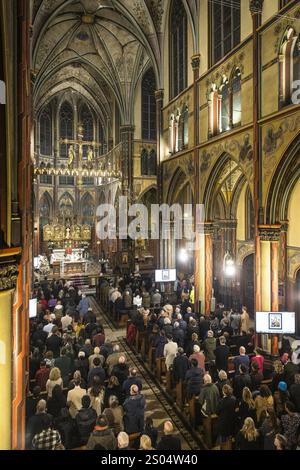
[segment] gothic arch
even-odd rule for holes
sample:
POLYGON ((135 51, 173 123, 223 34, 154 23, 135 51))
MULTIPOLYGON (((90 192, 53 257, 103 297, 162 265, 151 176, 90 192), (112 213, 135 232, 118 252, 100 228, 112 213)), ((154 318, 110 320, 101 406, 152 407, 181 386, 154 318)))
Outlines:
POLYGON ((288 214, 288 207, 291 194, 295 185, 300 177, 300 152, 299 148, 300 140, 300 132, 282 157, 274 173, 270 184, 266 201, 266 223, 271 224, 275 224, 287 220, 288 214))

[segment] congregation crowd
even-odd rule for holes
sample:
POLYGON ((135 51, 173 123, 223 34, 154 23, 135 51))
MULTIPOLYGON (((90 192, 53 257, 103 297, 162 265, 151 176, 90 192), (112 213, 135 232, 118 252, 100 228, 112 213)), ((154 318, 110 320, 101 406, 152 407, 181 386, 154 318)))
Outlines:
MULTIPOLYGON (((241 313, 226 309, 220 303, 210 317, 194 313, 193 285, 184 281, 178 284, 176 304, 170 303, 154 285, 140 282, 136 285, 130 280, 122 280, 114 285, 107 283, 108 311, 118 303, 120 311, 127 310, 131 321, 127 329, 127 343, 132 346, 137 332, 146 333, 150 347, 155 348, 155 358, 164 357, 167 370, 171 372, 175 383, 184 382, 187 399, 197 398, 197 425, 201 427, 204 418, 217 415, 218 444, 231 439, 236 450, 277 450, 300 449, 300 348, 293 350, 288 339, 283 337, 279 358, 270 366, 257 346, 254 329, 250 327, 250 319, 245 307, 241 313), (233 356, 232 367, 228 367, 233 356)), ((93 310, 91 300, 72 284, 61 280, 49 282, 45 279, 35 285, 35 294, 38 299, 37 317, 30 323, 30 392, 27 399, 26 420, 27 425, 26 444, 27 449, 71 449, 84 446, 88 449, 116 450, 132 448, 146 450, 181 450, 181 441, 174 433, 174 426, 170 420, 165 421, 163 435, 159 440, 151 416, 145 416, 146 402, 143 392, 143 383, 136 368, 129 367, 126 355, 118 345, 111 342, 93 310)))
POLYGON ((37 316, 30 321, 30 388, 26 405, 26 449, 49 450, 83 448, 94 450, 140 449, 144 450, 159 449, 181 449, 180 439, 174 435, 174 429, 171 421, 165 420, 163 434, 159 440, 151 416, 145 416, 146 399, 142 392, 143 384, 136 368, 128 366, 126 354, 120 350, 120 345, 111 342, 93 310, 91 299, 71 283, 60 280, 49 282, 45 280, 35 284, 34 294, 38 300, 37 316))

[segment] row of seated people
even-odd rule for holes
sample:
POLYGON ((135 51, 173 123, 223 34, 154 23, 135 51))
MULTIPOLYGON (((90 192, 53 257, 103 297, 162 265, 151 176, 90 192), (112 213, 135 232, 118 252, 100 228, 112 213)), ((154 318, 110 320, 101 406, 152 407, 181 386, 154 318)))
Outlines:
MULTIPOLYGON (((107 338, 104 330, 90 308, 83 317, 80 328, 70 312, 57 319, 56 315, 50 319, 46 308, 41 310, 37 318, 31 322, 30 342, 32 347, 30 362, 31 391, 28 395, 26 407, 26 449, 71 449, 82 445, 89 449, 103 449, 110 450, 132 447, 168 449, 169 445, 179 450, 181 446, 180 440, 173 435, 173 424, 168 421, 165 425, 165 435, 158 441, 158 434, 152 423, 151 416, 145 417, 146 400, 142 392, 143 383, 135 368, 129 368, 125 354, 121 351, 118 344, 113 345, 107 338), (66 326, 62 320, 69 314, 72 322, 66 326)), ((74 289, 69 285, 64 291, 64 298, 74 289)))
POLYGON ((137 349, 161 382, 165 383, 167 391, 180 407, 187 409, 192 426, 200 426, 209 447, 217 443, 231 447, 234 441, 235 448, 253 448, 274 449, 281 439, 280 447, 294 449, 298 443, 300 419, 300 382, 299 365, 291 360, 291 355, 284 354, 282 358, 273 365, 262 355, 260 350, 254 350, 253 330, 239 337, 230 336, 227 328, 215 330, 210 329, 215 319, 199 318, 189 312, 182 318, 179 305, 174 309, 168 306, 156 314, 152 314, 142 309, 133 316, 127 327, 127 342, 137 349), (279 437, 275 445, 275 437, 278 433, 279 437), (231 352, 237 350, 237 354, 233 356, 231 352), (184 333, 179 336, 178 328, 184 333), (240 341, 244 344, 236 348, 240 341))

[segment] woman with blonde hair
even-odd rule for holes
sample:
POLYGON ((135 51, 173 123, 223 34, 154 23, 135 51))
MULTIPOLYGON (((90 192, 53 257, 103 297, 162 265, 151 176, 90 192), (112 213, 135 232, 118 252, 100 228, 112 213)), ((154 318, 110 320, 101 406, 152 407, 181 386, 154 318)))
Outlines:
POLYGON ((236 450, 260 450, 261 446, 261 443, 259 431, 256 429, 254 421, 251 417, 247 417, 244 422, 242 429, 238 433, 236 437, 236 450))
POLYGON ((55 367, 51 369, 49 377, 46 384, 46 389, 48 397, 49 398, 53 397, 52 396, 52 392, 55 385, 63 386, 63 381, 62 381, 60 369, 56 367, 55 367))
POLYGON ((138 450, 144 450, 146 451, 150 450, 154 450, 151 443, 151 438, 147 435, 142 435, 140 439, 140 449, 138 450))
POLYGON ((245 418, 250 417, 255 421, 256 420, 256 416, 255 403, 252 397, 252 393, 248 387, 244 387, 243 390, 242 394, 242 398, 239 403, 237 413, 238 418, 239 428, 241 428, 243 423, 244 423, 245 418))

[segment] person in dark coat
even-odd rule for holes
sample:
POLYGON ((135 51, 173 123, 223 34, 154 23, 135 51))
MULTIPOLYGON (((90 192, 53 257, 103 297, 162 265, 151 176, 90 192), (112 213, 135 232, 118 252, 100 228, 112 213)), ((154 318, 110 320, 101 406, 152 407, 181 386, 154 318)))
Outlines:
POLYGON ((255 427, 255 423, 251 417, 247 417, 244 422, 242 429, 238 433, 236 437, 236 450, 261 450, 261 440, 259 432, 255 427))
POLYGON ((72 449, 78 445, 78 440, 76 422, 71 416, 69 412, 68 408, 63 408, 60 413, 60 415, 54 420, 55 428, 60 432, 62 442, 66 450, 72 449))
POLYGON ((219 339, 220 344, 216 347, 215 354, 217 371, 224 370, 226 373, 228 369, 228 358, 230 354, 230 349, 226 344, 226 338, 222 335, 219 339))
POLYGON ((251 365, 251 371, 250 375, 252 384, 252 390, 254 391, 258 391, 260 388, 260 386, 264 378, 263 374, 262 373, 259 369, 259 366, 257 362, 252 362, 251 365))
POLYGON ((180 381, 184 381, 186 377, 186 374, 189 368, 189 362, 188 358, 183 349, 184 348, 178 348, 178 351, 176 357, 174 358, 173 365, 173 376, 176 384, 180 382, 180 381))
POLYGON ((235 422, 234 418, 235 414, 236 399, 233 395, 233 389, 228 385, 224 385, 222 390, 223 398, 219 403, 217 409, 218 420, 217 424, 218 428, 218 435, 222 443, 226 441, 235 434, 235 422))
POLYGON ((95 357, 93 361, 93 363, 94 367, 88 372, 88 376, 87 380, 88 384, 88 387, 91 387, 93 383, 93 380, 95 376, 99 376, 102 385, 103 384, 104 384, 106 376, 105 371, 102 366, 101 364, 101 360, 99 357, 95 357))
POLYGON ((157 446, 157 450, 166 450, 171 451, 175 450, 176 451, 181 450, 181 442, 179 437, 174 436, 174 429, 173 425, 171 421, 166 421, 164 424, 164 435, 161 439, 157 446))
POLYGON ((145 423, 145 427, 144 434, 150 437, 151 441, 151 444, 154 449, 156 449, 157 445, 158 431, 153 425, 153 420, 149 415, 146 419, 145 423))
POLYGON ((125 400, 123 405, 124 413, 124 426, 126 434, 142 433, 144 429, 144 424, 145 402, 145 397, 140 393, 137 385, 132 385, 130 389, 130 396, 125 400))
POLYGON ((294 379, 295 383, 291 385, 290 390, 290 398, 292 402, 293 402, 295 406, 296 412, 300 413, 300 374, 296 374, 294 379))
POLYGON ((182 348, 184 347, 185 339, 185 334, 184 330, 180 328, 180 326, 178 322, 176 322, 174 323, 173 334, 173 341, 177 343, 178 347, 182 348))
POLYGON ((48 351, 52 351, 53 353, 53 357, 57 359, 60 355, 60 349, 62 345, 62 340, 60 336, 58 336, 58 328, 57 326, 53 326, 51 336, 47 338, 46 343, 47 352, 48 351))
POLYGON ((91 401, 89 395, 84 395, 82 398, 82 408, 78 412, 75 418, 79 437, 81 443, 86 443, 90 435, 93 430, 96 423, 97 418, 97 414, 95 410, 91 406, 91 401))
POLYGON ((64 394, 60 385, 55 385, 52 391, 52 396, 48 399, 47 404, 47 409, 50 414, 55 418, 59 416, 62 409, 66 407, 66 397, 64 394))
POLYGON ((67 351, 65 347, 64 346, 61 350, 61 356, 55 359, 54 366, 58 368, 59 368, 63 382, 64 387, 66 387, 69 381, 72 371, 72 361, 71 357, 67 356, 67 351))
POLYGON ((123 386, 123 384, 127 379, 129 375, 129 368, 127 364, 126 365, 126 360, 125 356, 120 356, 119 361, 119 363, 114 366, 113 367, 111 375, 117 377, 121 386, 123 386))
POLYGON ((198 366, 198 362, 195 358, 190 361, 191 365, 191 367, 186 373, 185 379, 186 385, 187 400, 191 399, 194 395, 199 395, 203 384, 203 371, 198 366))
POLYGON ((27 397, 26 402, 26 421, 28 421, 36 412, 37 405, 40 399, 41 389, 38 385, 33 388, 32 395, 29 397, 27 397))
POLYGON ((249 369, 243 364, 242 363, 239 367, 239 375, 234 376, 233 385, 234 394, 237 399, 241 399, 242 398, 242 394, 244 387, 248 387, 251 391, 252 385, 251 378, 247 371, 249 369))
POLYGON ((118 380, 116 376, 111 376, 108 383, 107 387, 105 388, 104 397, 103 409, 108 408, 109 408, 109 400, 111 396, 116 396, 120 404, 122 404, 123 403, 125 394, 124 393, 121 386, 120 385, 118 380))
POLYGON ((142 389, 142 382, 141 378, 137 376, 137 369, 133 368, 131 368, 129 372, 129 376, 123 383, 122 389, 125 395, 128 396, 130 395, 130 390, 132 385, 137 385, 140 392, 142 389))
POLYGON ((199 333, 200 339, 203 341, 205 339, 210 328, 210 324, 208 320, 206 320, 204 316, 202 316, 200 317, 199 328, 199 333))
POLYGON ((52 416, 47 413, 46 404, 46 400, 39 400, 37 405, 36 412, 28 421, 26 432, 26 449, 32 449, 32 440, 35 435, 39 434, 44 430, 45 422, 48 418, 52 423, 52 416))
POLYGON ((88 359, 83 351, 80 351, 78 354, 78 360, 77 358, 74 362, 74 367, 75 371, 80 371, 81 375, 81 376, 86 383, 87 381, 89 368, 89 364, 88 359))
POLYGON ((45 344, 48 336, 47 332, 43 331, 43 323, 39 323, 37 327, 37 330, 32 334, 31 338, 31 342, 34 347, 39 347, 40 344, 45 344))

